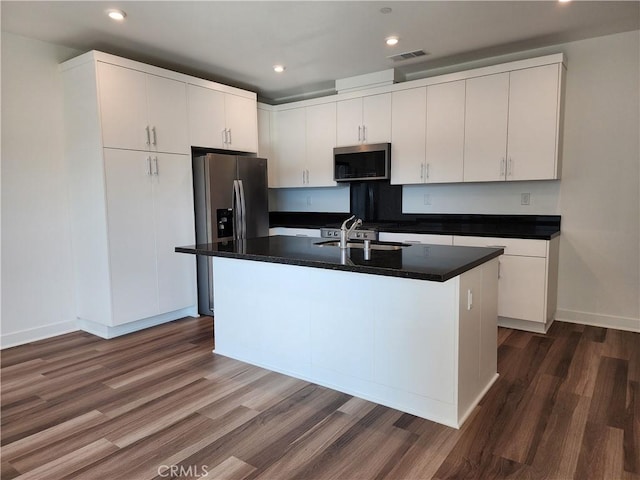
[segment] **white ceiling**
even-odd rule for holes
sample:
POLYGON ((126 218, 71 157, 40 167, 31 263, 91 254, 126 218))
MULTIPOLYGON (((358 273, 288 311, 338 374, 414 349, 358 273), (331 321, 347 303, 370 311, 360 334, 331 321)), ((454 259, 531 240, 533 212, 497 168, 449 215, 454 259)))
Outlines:
POLYGON ((577 1, 562 3, 555 1, 299 1, 110 1, 61 1, 39 2, 2 0, 1 5, 2 30, 85 51, 95 49, 256 91, 263 100, 277 103, 333 92, 335 79, 395 68, 408 77, 427 76, 430 69, 518 51, 640 28, 640 1, 577 1), (392 62, 387 56, 423 48, 429 56, 397 63, 392 62), (111 7, 126 10, 127 18, 122 24, 107 18, 104 12, 111 7), (390 35, 399 35, 400 44, 389 48, 383 40, 390 35), (287 68, 283 74, 273 73, 272 65, 283 63, 287 68), (382 7, 391 7, 391 14, 380 13, 382 7))

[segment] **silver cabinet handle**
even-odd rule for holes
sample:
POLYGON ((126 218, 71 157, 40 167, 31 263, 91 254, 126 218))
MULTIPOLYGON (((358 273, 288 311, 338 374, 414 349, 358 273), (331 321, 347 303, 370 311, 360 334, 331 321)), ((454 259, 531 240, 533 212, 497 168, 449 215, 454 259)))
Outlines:
POLYGON ((306 183, 309 184, 309 171, 307 168, 306 173, 306 183))
POLYGON ((512 159, 510 156, 508 160, 507 173, 508 176, 512 176, 512 159))
POLYGON ((501 160, 500 167, 500 177, 505 177, 505 160, 504 156, 501 160))
POLYGON ((498 265, 498 279, 502 278, 501 277, 501 263, 499 260, 498 265))
POLYGON ((429 181, 430 175, 430 165, 428 162, 426 165, 426 180, 429 181))
POLYGON ((366 142, 366 127, 364 124, 362 127, 362 142, 366 142))
POLYGON ((306 182, 305 175, 305 170, 303 170, 302 173, 302 180, 303 186, 306 182))
POLYGON ((423 181, 424 181, 424 163, 421 163, 420 170, 420 180, 423 181))
POLYGON ((232 136, 231 129, 227 129, 228 135, 228 142, 227 142, 228 144, 232 144, 232 136))
POLYGON ((225 146, 227 142, 226 139, 226 129, 225 129, 221 131, 222 139, 223 146, 224 144, 225 146))
POLYGON ((152 130, 153 138, 153 142, 152 142, 155 147, 157 144, 157 139, 156 128, 154 125, 151 130, 152 130))
POLYGON ((150 134, 150 130, 148 124, 145 129, 146 133, 146 144, 149 145, 151 144, 150 134))
POLYGON ((151 176, 152 174, 151 158, 149 155, 147 158, 147 168, 146 172, 148 176, 151 176))
POLYGON ((358 127, 358 142, 359 142, 363 141, 361 139, 361 131, 362 127, 360 124, 358 127))
POLYGON ((158 163, 158 158, 156 155, 153 160, 154 167, 153 174, 153 175, 158 176, 159 172, 158 163))

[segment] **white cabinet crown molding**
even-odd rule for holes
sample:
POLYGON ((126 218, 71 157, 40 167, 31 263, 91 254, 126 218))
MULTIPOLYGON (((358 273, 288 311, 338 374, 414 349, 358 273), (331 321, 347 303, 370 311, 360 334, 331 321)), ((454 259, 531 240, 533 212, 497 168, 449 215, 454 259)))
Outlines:
POLYGON ((388 85, 344 93, 329 95, 312 99, 274 105, 262 104, 276 111, 286 110, 336 101, 346 100, 410 89, 474 78, 498 73, 502 73, 553 64, 562 64, 563 68, 567 69, 567 59, 563 52, 548 55, 476 68, 419 79, 396 83, 392 85, 388 85))
POLYGON ((93 50, 73 58, 60 64, 59 67, 60 72, 70 69, 92 62, 99 62, 108 63, 120 66, 150 74, 212 89, 219 91, 236 95, 254 100, 257 100, 257 94, 253 92, 189 75, 171 70, 166 69, 121 57, 96 50, 93 50))

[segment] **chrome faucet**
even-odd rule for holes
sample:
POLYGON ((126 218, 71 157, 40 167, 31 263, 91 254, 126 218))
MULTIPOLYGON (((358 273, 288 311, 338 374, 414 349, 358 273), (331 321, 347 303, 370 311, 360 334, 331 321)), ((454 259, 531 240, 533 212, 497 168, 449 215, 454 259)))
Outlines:
POLYGON ((355 214, 342 223, 340 230, 340 241, 339 246, 342 250, 347 248, 347 243, 351 234, 358 226, 362 225, 362 219, 356 219, 355 214), (352 220, 354 220, 350 227, 347 230, 347 223, 352 220))

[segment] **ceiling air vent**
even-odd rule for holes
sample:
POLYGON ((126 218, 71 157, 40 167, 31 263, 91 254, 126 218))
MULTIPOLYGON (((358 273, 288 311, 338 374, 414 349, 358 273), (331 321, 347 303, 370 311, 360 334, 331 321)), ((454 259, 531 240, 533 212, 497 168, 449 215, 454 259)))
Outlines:
POLYGON ((409 52, 402 53, 395 55, 387 57, 395 62, 403 61, 419 57, 426 56, 427 54, 424 50, 420 49, 421 50, 417 50, 409 52))

